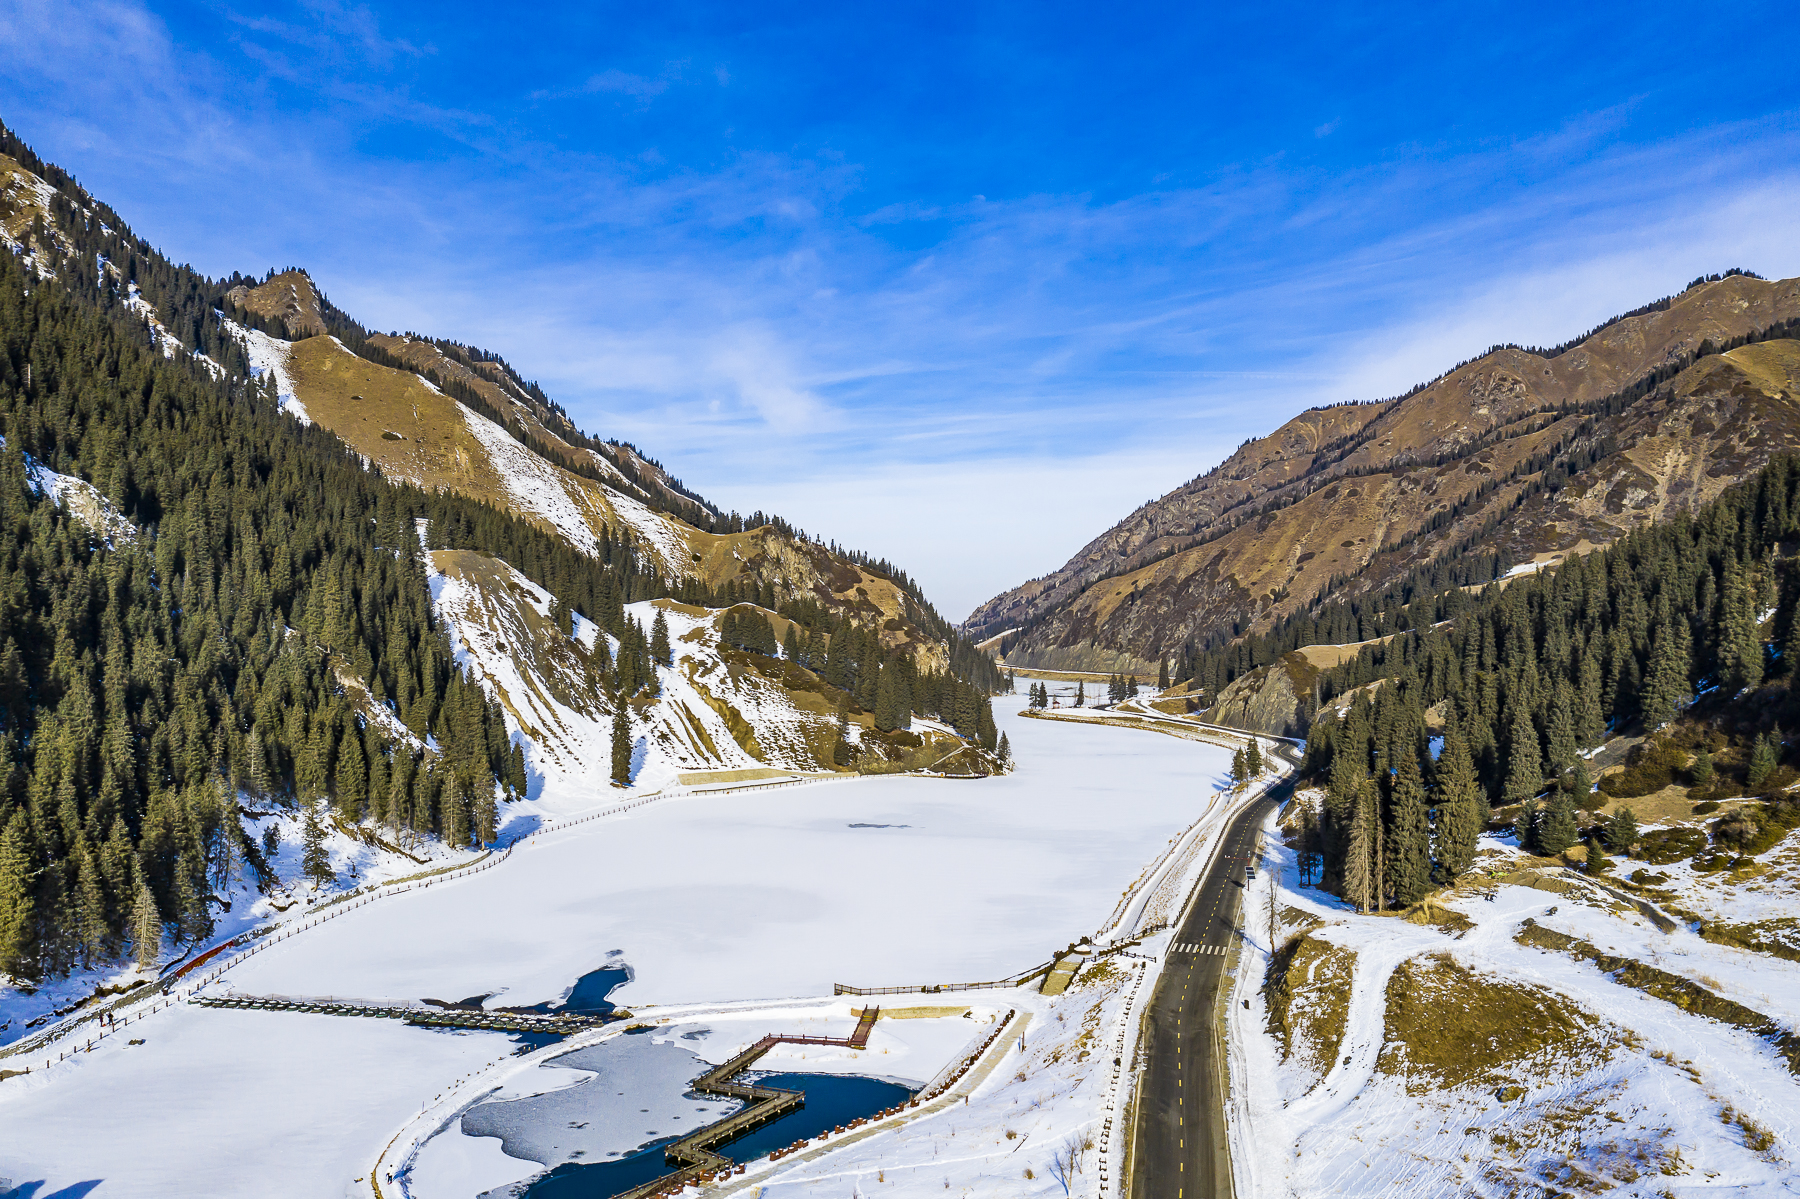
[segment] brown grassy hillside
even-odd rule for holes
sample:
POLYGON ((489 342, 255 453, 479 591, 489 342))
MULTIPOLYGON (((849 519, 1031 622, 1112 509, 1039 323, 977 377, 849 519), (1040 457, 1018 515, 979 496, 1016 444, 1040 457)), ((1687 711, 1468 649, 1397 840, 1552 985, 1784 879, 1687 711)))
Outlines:
MULTIPOLYGON (((553 450, 551 458, 542 457, 413 372, 384 366, 352 353, 330 335, 315 335, 290 344, 285 367, 309 416, 390 475, 430 489, 441 487, 507 508, 576 542, 597 538, 602 528, 628 529, 668 577, 697 577, 713 587, 726 583, 776 585, 785 596, 809 596, 835 614, 847 613, 877 630, 888 648, 909 647, 920 665, 941 669, 945 663, 943 645, 918 627, 912 600, 890 580, 767 526, 728 534, 704 531, 642 502, 643 492, 615 470, 608 484, 572 469, 582 462, 610 464, 594 452, 564 442, 540 417, 553 417, 500 372, 478 372, 424 340, 378 336, 370 340, 411 367, 474 385, 494 409, 511 413, 553 450)), ((270 306, 283 294, 314 297, 310 311, 318 312, 315 292, 278 276, 247 296, 245 306, 267 317, 281 312, 256 310, 259 291, 270 306)), ((618 446, 640 468, 637 478, 661 478, 660 469, 618 446)))
POLYGON ((1619 320, 1554 358, 1511 347, 1493 351, 1400 400, 1309 411, 1239 450, 1217 468, 1142 508, 1086 547, 1062 569, 987 602, 964 625, 975 635, 1026 628, 1009 659, 1046 667, 1155 671, 1157 658, 1224 629, 1263 627, 1326 594, 1353 595, 1380 587, 1496 522, 1483 541, 1521 561, 1583 543, 1602 546, 1641 523, 1693 508, 1756 469, 1800 434, 1799 343, 1766 342, 1703 358, 1652 394, 1603 419, 1558 408, 1597 401, 1697 349, 1800 316, 1800 282, 1733 276, 1690 288, 1659 311, 1619 320), (1559 450, 1598 458, 1553 493, 1526 495, 1547 473, 1533 458, 1559 450), (1450 522, 1428 533, 1432 519, 1450 522))

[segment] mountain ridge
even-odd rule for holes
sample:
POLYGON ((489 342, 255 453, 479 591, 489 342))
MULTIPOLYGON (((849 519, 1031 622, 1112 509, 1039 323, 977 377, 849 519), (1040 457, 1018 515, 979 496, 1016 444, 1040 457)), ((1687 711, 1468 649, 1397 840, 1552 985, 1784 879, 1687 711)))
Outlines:
POLYGON ((1721 345, 1800 317, 1800 281, 1769 281, 1739 272, 1698 281, 1683 292, 1601 325, 1576 344, 1542 352, 1500 346, 1393 400, 1309 409, 1266 436, 1248 441, 1217 467, 1134 511, 1055 571, 994 598, 972 613, 962 627, 977 640, 1014 627, 1007 660, 1021 665, 1156 673, 1161 663, 1306 610, 1327 598, 1370 593, 1481 531, 1515 561, 1588 543, 1599 546, 1675 508, 1690 510, 1767 461, 1771 442, 1796 433, 1790 351, 1768 348, 1714 353, 1721 345), (1573 463, 1554 484, 1555 502, 1542 498, 1542 484, 1573 463), (1396 558, 1383 550, 1403 541, 1415 548, 1396 558))

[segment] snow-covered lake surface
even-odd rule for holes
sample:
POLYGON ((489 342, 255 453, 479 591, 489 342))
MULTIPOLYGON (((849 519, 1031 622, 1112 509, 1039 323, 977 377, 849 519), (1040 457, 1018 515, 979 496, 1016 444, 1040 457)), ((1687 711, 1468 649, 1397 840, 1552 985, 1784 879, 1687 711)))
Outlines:
MULTIPOLYGON (((221 980, 239 992, 453 1000, 490 993, 489 1006, 557 1001, 583 973, 623 959, 635 978, 610 996, 624 1007, 831 995, 833 982, 881 985, 986 980, 1030 966, 1105 922, 1126 886, 1206 809, 1229 766, 1229 749, 1152 734, 1021 719, 1024 695, 998 700, 995 714, 1021 765, 1012 776, 973 782, 884 777, 790 789, 669 799, 540 838, 491 871, 357 909, 250 959, 221 980)), ((367 1194, 366 1171, 401 1124, 458 1078, 513 1052, 504 1035, 428 1033, 393 1022, 179 1007, 142 1023, 142 1047, 117 1043, 70 1064, 0 1085, 0 1173, 43 1197, 78 1184, 101 1196, 367 1194)), ((914 1068, 865 1071, 912 1078, 941 1047, 932 1047, 914 1068)))

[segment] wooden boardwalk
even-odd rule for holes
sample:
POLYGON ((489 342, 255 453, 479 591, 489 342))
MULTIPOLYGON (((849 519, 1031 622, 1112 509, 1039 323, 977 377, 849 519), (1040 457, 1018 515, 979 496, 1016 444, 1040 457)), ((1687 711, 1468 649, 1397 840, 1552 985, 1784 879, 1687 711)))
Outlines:
POLYGON ((340 997, 309 997, 230 994, 221 996, 197 996, 191 1001, 200 1006, 362 1017, 400 1019, 416 1025, 567 1036, 630 1015, 618 1012, 607 1017, 528 1013, 452 1008, 441 1008, 340 997))
POLYGON ((677 1172, 650 1181, 619 1195, 614 1199, 646 1199, 742 1169, 715 1148, 804 1106, 804 1092, 730 1081, 778 1044, 825 1045, 864 1049, 880 1009, 865 1006, 856 1029, 849 1038, 773 1035, 765 1036, 724 1063, 702 1074, 691 1086, 697 1092, 744 1100, 748 1106, 667 1146, 664 1158, 677 1172))

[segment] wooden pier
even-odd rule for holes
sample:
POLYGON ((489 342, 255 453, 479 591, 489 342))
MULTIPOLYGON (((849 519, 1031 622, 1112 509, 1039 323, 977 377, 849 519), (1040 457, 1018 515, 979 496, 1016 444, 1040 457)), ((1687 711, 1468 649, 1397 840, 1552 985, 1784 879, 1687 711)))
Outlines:
POLYGON ((713 1149, 804 1106, 804 1092, 730 1081, 778 1044, 824 1045, 864 1049, 880 1009, 865 1006, 856 1029, 849 1038, 776 1035, 765 1036, 724 1063, 702 1074, 692 1085, 694 1091, 746 1101, 746 1107, 667 1146, 664 1160, 677 1168, 676 1173, 652 1180, 619 1195, 614 1199, 647 1199, 742 1168, 713 1149))
POLYGON ((538 1014, 448 1007, 442 1008, 351 998, 229 994, 220 996, 197 996, 191 1001, 200 1006, 294 1012, 308 1014, 399 1019, 423 1027, 449 1027, 491 1031, 550 1034, 564 1037, 630 1015, 618 1012, 605 1017, 567 1014, 538 1014))

